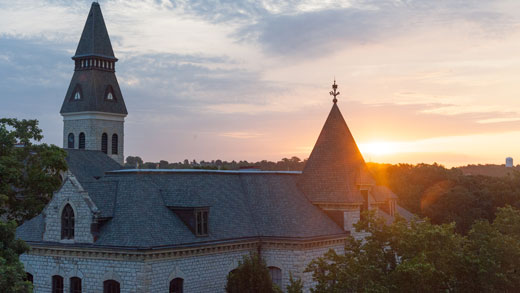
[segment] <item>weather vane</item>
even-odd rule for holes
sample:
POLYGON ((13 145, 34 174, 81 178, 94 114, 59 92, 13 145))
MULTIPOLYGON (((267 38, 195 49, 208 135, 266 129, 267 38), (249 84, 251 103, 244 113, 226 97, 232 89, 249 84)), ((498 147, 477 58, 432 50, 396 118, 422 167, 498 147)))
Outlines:
POLYGON ((334 84, 332 85, 333 91, 330 91, 330 95, 332 95, 334 97, 333 102, 335 105, 337 102, 337 100, 336 96, 341 94, 339 93, 341 92, 337 91, 338 85, 337 86, 336 81, 334 77, 334 84))

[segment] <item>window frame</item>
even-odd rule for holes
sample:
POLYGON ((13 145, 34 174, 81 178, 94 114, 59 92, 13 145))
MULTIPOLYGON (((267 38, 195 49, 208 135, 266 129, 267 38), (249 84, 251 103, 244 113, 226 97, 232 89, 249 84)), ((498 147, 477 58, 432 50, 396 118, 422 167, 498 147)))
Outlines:
POLYGON ((282 271, 281 268, 274 266, 268 266, 269 272, 269 273, 271 277, 272 284, 278 285, 277 286, 281 289, 282 289, 283 281, 282 271))
POLYGON ((208 236, 209 234, 209 209, 207 208, 198 208, 194 210, 195 223, 194 228, 196 237, 197 236, 208 236))
POLYGON ((111 147, 112 154, 118 154, 118 134, 114 133, 112 136, 111 147))
POLYGON ((52 278, 52 293, 63 293, 64 291, 64 280, 62 276, 58 275, 53 275, 52 278))
POLYGON ((107 280, 106 279, 103 283, 103 293, 120 293, 120 284, 118 281, 111 279, 107 280), (114 286, 116 287, 111 287, 114 286))
POLYGON ((61 238, 62 240, 66 239, 69 240, 74 239, 75 229, 75 215, 74 210, 68 202, 63 208, 61 211, 61 238))
POLYGON ((73 134, 72 132, 68 134, 67 141, 67 145, 69 149, 74 149, 75 145, 75 137, 74 132, 73 134))
POLYGON ((82 293, 82 279, 76 276, 69 278, 70 284, 70 293, 82 293))
POLYGON ((78 149, 85 149, 86 142, 84 141, 86 141, 85 134, 84 132, 81 132, 78 137, 78 149))
POLYGON ((82 88, 80 84, 77 84, 71 94, 70 99, 72 101, 82 101, 83 99, 83 95, 82 88), (79 94, 79 99, 76 99, 76 94, 79 94))
POLYGON ((106 154, 108 154, 108 136, 106 132, 102 133, 101 142, 101 151, 106 154))
POLYGON ((183 286, 184 288, 184 279, 182 278, 177 277, 177 278, 172 279, 169 284, 169 293, 183 293, 184 291, 183 286), (177 288, 174 287, 177 286, 177 288), (179 285, 180 287, 180 288, 178 287, 179 285), (179 283, 180 281, 180 285, 179 283))

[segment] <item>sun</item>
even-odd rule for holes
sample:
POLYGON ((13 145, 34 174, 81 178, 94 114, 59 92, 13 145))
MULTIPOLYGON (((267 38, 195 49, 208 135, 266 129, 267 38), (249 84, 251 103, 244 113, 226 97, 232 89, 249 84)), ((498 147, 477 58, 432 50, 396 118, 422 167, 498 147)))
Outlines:
POLYGON ((358 145, 362 153, 373 155, 385 155, 392 154, 396 153, 398 149, 396 143, 387 142, 381 141, 377 141, 379 142, 372 142, 358 145))

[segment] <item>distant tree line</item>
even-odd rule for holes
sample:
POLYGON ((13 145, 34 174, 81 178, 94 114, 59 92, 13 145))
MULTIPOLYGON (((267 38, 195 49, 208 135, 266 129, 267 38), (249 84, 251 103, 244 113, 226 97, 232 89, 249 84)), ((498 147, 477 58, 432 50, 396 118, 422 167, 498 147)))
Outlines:
POLYGON ((302 171, 306 161, 294 156, 290 158, 284 158, 279 161, 275 162, 264 160, 255 162, 251 162, 243 160, 237 162, 236 160, 231 161, 219 160, 206 161, 202 160, 198 162, 195 160, 191 160, 186 159, 182 162, 173 162, 171 163, 165 160, 161 160, 158 162, 145 162, 138 156, 128 156, 126 159, 125 168, 134 169, 134 168, 141 169, 201 169, 224 170, 238 170, 242 168, 249 168, 254 167, 266 171, 302 171))
POLYGON ((463 234, 467 233, 475 221, 481 219, 493 221, 498 208, 510 205, 520 209, 520 172, 514 170, 506 176, 500 177, 494 177, 478 175, 466 175, 458 168, 447 169, 441 165, 417 164, 418 165, 402 164, 394 165, 369 163, 368 165, 378 184, 388 186, 398 197, 398 203, 408 210, 420 216, 430 218, 433 224, 456 223, 456 231, 463 234))

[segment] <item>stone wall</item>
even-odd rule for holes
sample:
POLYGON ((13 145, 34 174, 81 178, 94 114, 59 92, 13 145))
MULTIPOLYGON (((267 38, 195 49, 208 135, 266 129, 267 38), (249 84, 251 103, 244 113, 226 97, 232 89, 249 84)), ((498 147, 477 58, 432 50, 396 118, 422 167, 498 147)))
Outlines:
POLYGON ((68 148, 68 141, 67 141, 69 133, 73 133, 75 138, 74 143, 74 148, 79 149, 79 135, 81 132, 85 133, 85 150, 101 150, 102 136, 103 132, 107 134, 107 154, 119 163, 124 164, 124 121, 118 121, 99 119, 78 119, 76 120, 64 120, 63 141, 63 147, 68 148), (112 154, 112 134, 118 134, 118 154, 112 154))
MULTIPOLYGON (((62 252, 45 255, 31 253, 22 255, 20 259, 24 264, 27 272, 33 275, 35 292, 50 292, 52 284, 52 275, 61 275, 64 279, 64 290, 68 291, 71 277, 81 277, 84 292, 103 292, 103 281, 113 279, 121 283, 121 292, 168 292, 169 282, 175 278, 184 278, 184 292, 224 292, 228 273, 237 267, 243 255, 247 255, 256 249, 240 249, 232 251, 202 255, 197 255, 167 259, 151 259, 144 257, 140 260, 127 260, 94 257, 90 258, 83 258, 72 255, 68 256, 62 252)), ((331 248, 342 252, 343 246, 336 245, 294 250, 271 248, 262 249, 262 255, 268 266, 276 266, 282 270, 282 286, 284 291, 289 282, 289 273, 298 278, 302 278, 306 293, 313 286, 311 273, 302 273, 308 263, 313 259, 322 255, 331 248)))
POLYGON ((91 225, 94 215, 97 209, 93 203, 74 176, 69 174, 59 191, 54 194, 51 200, 45 208, 43 212, 45 224, 45 229, 43 237, 44 241, 67 243, 93 243, 93 236, 91 232, 91 225), (71 206, 74 212, 74 239, 61 239, 61 217, 63 208, 68 204, 71 206))

